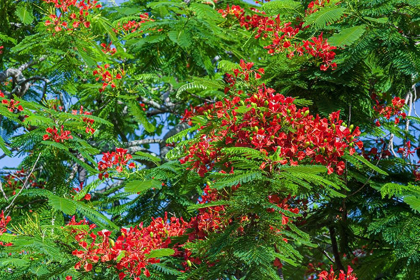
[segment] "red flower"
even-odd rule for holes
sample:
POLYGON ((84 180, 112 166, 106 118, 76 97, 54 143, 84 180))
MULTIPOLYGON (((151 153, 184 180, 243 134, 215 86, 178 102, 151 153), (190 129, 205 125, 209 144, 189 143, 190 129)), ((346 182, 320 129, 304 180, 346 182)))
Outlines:
MULTIPOLYGON (((363 146, 363 142, 354 139, 361 134, 358 128, 353 131, 342 125, 343 121, 339 119, 339 112, 332 113, 328 119, 310 115, 307 108, 298 109, 293 103, 294 99, 278 94, 273 90, 262 85, 258 90, 247 95, 241 94, 243 107, 250 108, 247 112, 238 114, 236 104, 240 101, 239 93, 232 98, 227 98, 214 104, 194 108, 190 111, 186 111, 183 120, 186 121, 196 115, 203 115, 205 111, 207 116, 216 116, 206 127, 206 134, 191 142, 186 156, 180 160, 182 164, 189 164, 189 168, 197 171, 200 176, 212 170, 217 163, 228 161, 228 157, 221 152, 220 146, 232 146, 253 148, 259 150, 266 155, 278 153, 279 161, 261 163, 260 168, 271 170, 277 166, 286 164, 297 165, 302 162, 307 164, 319 163, 328 167, 328 173, 336 172, 341 175, 344 171, 344 162, 339 159, 347 151, 354 153, 354 143, 361 150, 363 146)), ((251 66, 242 61, 240 66, 247 69, 251 66)), ((241 71, 237 71, 237 77, 243 75, 241 71)))
POLYGON ((4 217, 4 212, 2 211, 0 215, 0 235, 1 235, 7 231, 7 224, 11 221, 11 217, 10 216, 4 217))
MULTIPOLYGON (((99 174, 99 178, 102 179, 104 175, 107 179, 109 175, 107 174, 108 169, 110 169, 115 167, 118 173, 120 173, 123 171, 123 167, 128 164, 128 160, 132 159, 132 155, 128 154, 126 149, 118 148, 116 148, 116 152, 109 153, 104 153, 102 159, 98 164, 98 168, 101 173, 99 174)), ((132 163, 131 163, 127 166, 130 168, 134 168, 136 164, 132 163)))
POLYGON ((73 138, 70 134, 72 133, 69 131, 64 131, 64 127, 62 125, 61 128, 60 135, 58 131, 55 127, 53 128, 47 128, 46 131, 49 134, 45 134, 43 137, 43 139, 44 141, 50 139, 58 143, 59 142, 64 142, 64 141, 69 139, 73 139, 73 138))

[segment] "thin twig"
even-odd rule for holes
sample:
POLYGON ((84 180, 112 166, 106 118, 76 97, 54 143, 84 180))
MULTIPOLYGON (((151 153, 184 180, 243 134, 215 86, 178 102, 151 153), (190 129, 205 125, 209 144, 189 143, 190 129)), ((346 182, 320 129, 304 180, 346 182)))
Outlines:
MULTIPOLYGON (((374 174, 372 173, 368 178, 366 182, 357 190, 351 194, 347 196, 347 198, 352 196, 356 194, 364 188, 368 183, 373 176, 374 174)), ((374 165, 376 166, 378 165, 380 160, 381 160, 382 156, 382 153, 381 153, 376 164, 374 165)))
MULTIPOLYGON (((413 88, 413 95, 414 93, 413 101, 416 102, 417 98, 416 88, 416 84, 414 84, 412 88, 413 88)), ((417 113, 416 108, 416 107, 417 106, 413 106, 415 116, 416 115, 419 119, 420 117, 417 113)))
POLYGON ((2 182, 0 180, 0 189, 3 195, 6 200, 7 202, 8 200, 8 198, 4 191, 2 186, 2 182))
MULTIPOLYGON (((408 95, 408 104, 409 108, 408 115, 406 116, 411 116, 411 114, 413 106, 413 96, 411 92, 410 92, 406 95, 408 95)), ((405 131, 408 132, 409 128, 410 120, 411 119, 407 118, 406 121, 405 131)))
POLYGON ((6 216, 7 216, 7 212, 8 210, 13 204, 16 199, 21 193, 25 188, 26 190, 27 183, 35 168, 37 164, 42 153, 43 152, 40 152, 35 162, 31 171, 28 176, 27 176, 23 186, 20 190, 18 194, 13 197, 13 199, 9 205, 4 209, 5 215, 6 216))
POLYGON ((388 145, 388 150, 390 150, 393 154, 396 157, 400 157, 395 153, 393 143, 394 135, 392 132, 390 135, 390 139, 388 145))
POLYGON ((323 250, 323 254, 333 263, 335 263, 334 259, 330 256, 328 254, 325 250, 323 250))

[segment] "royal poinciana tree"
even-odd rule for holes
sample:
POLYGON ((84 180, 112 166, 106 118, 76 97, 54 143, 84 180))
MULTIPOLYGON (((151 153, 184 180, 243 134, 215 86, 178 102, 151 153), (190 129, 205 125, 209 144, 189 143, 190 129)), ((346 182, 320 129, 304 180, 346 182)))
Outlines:
POLYGON ((1 126, 0 229, 0 274, 2 279, 324 279, 420 279, 420 198, 417 130, 420 120, 416 112, 416 85, 419 81, 420 57, 419 2, 410 0, 348 1, 264 1, 253 4, 237 1, 155 1, 131 0, 119 5, 91 0, 3 0, 0 4, 0 122, 1 126), (20 163, 18 168, 9 168, 13 158, 20 163))

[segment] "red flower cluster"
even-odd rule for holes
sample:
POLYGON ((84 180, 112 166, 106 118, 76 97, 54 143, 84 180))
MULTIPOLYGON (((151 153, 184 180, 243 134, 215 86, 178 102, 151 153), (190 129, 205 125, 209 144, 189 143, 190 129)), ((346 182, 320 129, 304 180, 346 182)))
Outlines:
POLYGON ((307 16, 308 15, 312 14, 316 12, 321 8, 325 6, 325 2, 328 3, 331 1, 329 0, 316 0, 311 2, 310 2, 306 11, 305 11, 307 16))
POLYGON ((1 235, 7 231, 7 224, 10 222, 11 218, 10 216, 4 217, 4 212, 2 211, 0 215, 0 235, 1 235))
POLYGON ((270 39, 268 40, 272 43, 264 47, 270 54, 288 52, 287 57, 292 58, 296 53, 300 56, 308 54, 315 58, 319 58, 324 62, 320 67, 321 71, 326 71, 330 66, 333 70, 337 67, 336 63, 332 63, 332 61, 335 57, 335 51, 336 47, 328 44, 327 39, 324 39, 322 34, 309 40, 304 40, 298 44, 298 42, 294 43, 293 41, 298 33, 302 30, 302 23, 297 26, 293 27, 291 22, 282 23, 279 16, 273 17, 265 16, 265 14, 257 11, 254 9, 257 13, 252 15, 246 15, 243 9, 238 6, 232 6, 232 8, 228 7, 224 10, 219 10, 223 17, 227 17, 228 15, 232 15, 239 21, 240 25, 244 27, 248 30, 256 30, 255 38, 270 39))
MULTIPOLYGON (((287 202, 290 200, 291 196, 289 194, 289 196, 282 199, 277 195, 276 194, 274 195, 270 195, 269 198, 269 202, 274 204, 278 207, 291 212, 295 214, 297 214, 299 213, 299 209, 297 208, 291 208, 288 204, 287 202)), ((282 211, 279 211, 279 212, 282 216, 282 225, 285 225, 289 223, 289 217, 285 216, 282 211)), ((275 212, 275 209, 274 208, 270 208, 266 210, 271 213, 275 212)))
MULTIPOLYGON (((148 256, 153 250, 167 248, 171 242, 171 237, 183 235, 188 224, 181 219, 173 217, 169 220, 166 213, 164 219, 160 218, 153 219, 152 223, 146 227, 141 226, 128 229, 121 229, 121 234, 114 243, 109 237, 111 232, 107 230, 100 231, 96 234, 92 233, 88 234, 86 230, 78 230, 72 229, 71 233, 79 243, 83 249, 73 251, 73 254, 82 260, 75 265, 75 269, 79 269, 83 266, 86 271, 92 270, 92 263, 97 263, 98 261, 105 262, 116 261, 116 268, 121 271, 118 278, 123 279, 127 276, 133 277, 140 280, 139 276, 143 273, 146 277, 150 277, 150 273, 147 268, 147 265, 160 262, 160 260, 155 258, 148 258, 148 256), (101 237, 101 241, 96 240, 98 235, 101 237)), ((84 221, 75 224, 74 217, 72 221, 69 225, 79 224, 84 221)), ((175 247, 175 255, 179 254, 179 250, 175 247)))
MULTIPOLYGON (((86 117, 84 119, 83 117, 83 122, 85 122, 87 126, 86 127, 85 131, 87 132, 85 133, 89 133, 93 134, 95 131, 96 130, 92 128, 92 126, 94 122, 94 120, 90 118, 86 117)), ((75 115, 79 114, 82 115, 92 115, 92 113, 90 112, 83 111, 83 106, 81 106, 79 111, 77 110, 72 110, 72 114, 75 115)))
MULTIPOLYGON (((312 41, 303 41, 303 45, 296 48, 296 52, 300 55, 305 51, 312 56, 316 58, 316 57, 321 58, 324 64, 320 65, 320 70, 325 71, 330 67, 334 70, 336 69, 337 65, 336 63, 332 63, 332 61, 335 57, 335 52, 332 51, 337 48, 328 44, 327 39, 323 39, 323 35, 322 33, 317 37, 312 37, 312 41)), ((295 52, 291 51, 288 56, 293 57, 295 52)))
POLYGON ((73 138, 70 134, 72 133, 69 131, 64 131, 64 127, 62 124, 60 134, 57 133, 59 132, 56 128, 56 127, 51 128, 47 128, 46 131, 49 134, 45 134, 43 137, 43 141, 50 140, 50 139, 58 143, 60 142, 64 142, 64 140, 73 139, 73 138))
POLYGON ((99 92, 103 92, 109 84, 110 85, 112 89, 116 87, 115 81, 117 80, 121 80, 123 75, 125 75, 125 74, 124 70, 111 70, 111 72, 107 70, 110 66, 109 64, 105 64, 103 67, 97 64, 97 68, 100 70, 95 70, 93 71, 93 75, 97 76, 96 81, 100 80, 100 78, 103 82, 103 85, 101 89, 99 89, 99 92))
POLYGON ((195 115, 204 115, 210 120, 206 126, 202 127, 209 131, 190 145, 186 156, 180 160, 182 164, 189 163, 191 169, 197 170, 201 176, 212 170, 215 164, 226 159, 220 147, 247 147, 259 150, 265 155, 278 154, 278 160, 274 162, 262 162, 261 169, 269 168, 270 171, 279 164, 283 165, 287 164, 294 165, 301 163, 318 163, 328 167, 328 173, 336 172, 338 175, 343 173, 345 165, 340 159, 347 149, 352 155, 355 151, 355 143, 360 149, 363 145, 362 141, 357 142, 355 138, 361 134, 357 127, 352 133, 351 128, 347 128, 339 118, 339 111, 331 114, 328 119, 310 115, 308 108, 298 109, 294 103, 294 99, 280 94, 276 94, 274 89, 268 88, 262 85, 257 92, 245 95, 240 91, 232 98, 227 98, 210 105, 205 105, 205 112, 199 107, 185 113, 184 121, 195 115))
POLYGON ((241 58, 240 63, 240 65, 241 69, 235 69, 233 72, 235 76, 235 80, 231 75, 227 74, 226 74, 228 81, 230 81, 231 86, 235 86, 234 85, 236 81, 236 78, 244 76, 243 77, 243 79, 248 82, 249 80, 250 75, 254 75, 256 80, 260 79, 262 74, 265 72, 263 68, 261 68, 257 70, 251 70, 254 64, 254 63, 251 62, 247 63, 243 60, 241 58))
POLYGON ((115 54, 117 50, 115 49, 117 48, 113 47, 111 49, 112 42, 108 43, 110 44, 102 43, 100 44, 102 48, 102 52, 106 54, 110 54, 111 56, 115 54))
POLYGON ((88 29, 90 26, 90 22, 87 18, 91 12, 102 7, 100 3, 96 0, 43 0, 44 2, 49 3, 53 3, 58 11, 59 16, 57 16, 55 12, 49 15, 50 20, 46 20, 45 25, 50 26, 51 25, 55 27, 49 30, 55 30, 55 32, 66 31, 70 31, 78 28, 81 24, 88 29))
POLYGON ((4 46, 0 46, 0 54, 4 53, 3 52, 4 46))
POLYGON ((89 228, 88 230, 80 229, 82 228, 72 227, 70 230, 70 234, 73 235, 78 242, 82 239, 84 239, 92 229, 96 228, 96 225, 92 224, 90 226, 86 219, 81 220, 78 222, 76 222, 74 215, 67 225, 68 226, 72 226, 89 225, 89 228))
POLYGON ((322 267, 326 265, 322 262, 315 263, 315 262, 313 263, 309 263, 307 266, 307 270, 306 268, 305 275, 307 280, 313 280, 317 277, 316 272, 322 270, 322 267))
POLYGON ((4 98, 4 96, 5 97, 4 93, 0 91, 0 98, 3 98, 1 101, 1 103, 7 106, 9 111, 13 113, 16 110, 21 112, 22 110, 23 112, 23 107, 21 105, 17 106, 20 102, 12 99, 10 101, 4 98))
POLYGON ((140 19, 140 21, 132 20, 122 25, 122 29, 120 26, 120 23, 118 23, 118 27, 115 29, 114 30, 115 33, 118 33, 123 30, 128 33, 132 33, 136 31, 140 28, 143 23, 148 22, 154 21, 154 20, 150 18, 148 13, 144 13, 139 15, 140 19))
MULTIPOLYGON (((189 233, 189 240, 192 241, 196 239, 204 239, 210 232, 214 232, 222 229, 226 226, 226 222, 223 217, 223 213, 225 210, 225 206, 221 205, 217 206, 207 207, 199 209, 199 212, 197 216, 192 218, 188 226, 194 230, 189 233)), ((203 205, 207 203, 215 201, 220 200, 220 195, 217 190, 211 188, 207 185, 204 190, 204 195, 199 198, 198 203, 203 205)))
MULTIPOLYGON (((401 111, 403 108, 405 104, 405 100, 398 97, 394 97, 392 100, 392 105, 388 106, 379 100, 376 94, 372 94, 371 97, 372 99, 375 103, 374 110, 380 115, 384 117, 389 120, 391 117, 395 116, 394 124, 398 124, 400 122, 400 118, 401 116, 404 120, 406 117, 406 113, 401 111)), ((381 125, 378 119, 375 123, 377 127, 381 126, 381 125)))
POLYGON ((219 9, 218 12, 223 15, 221 16, 225 18, 228 17, 230 15, 234 16, 238 18, 240 18, 244 13, 244 9, 242 8, 238 5, 232 5, 232 7, 231 8, 228 4, 226 8, 227 9, 219 9))
MULTIPOLYGON (((90 225, 89 229, 70 227, 77 225, 87 225, 86 219, 76 223, 74 216, 68 225, 70 229, 70 235, 74 237, 82 249, 73 251, 73 255, 81 259, 75 266, 76 270, 82 267, 87 271, 91 271, 93 263, 104 262, 116 262, 115 268, 121 271, 119 275, 120 279, 130 276, 137 280, 142 273, 147 277, 151 276, 146 266, 155 263, 159 263, 160 259, 148 258, 148 254, 157 249, 168 248, 171 242, 171 238, 188 234, 188 242, 205 239, 209 233, 220 231, 233 220, 224 215, 226 207, 222 205, 205 207, 205 204, 225 198, 216 190, 211 188, 207 185, 202 196, 198 200, 198 204, 203 205, 197 216, 192 218, 188 223, 183 220, 173 217, 169 219, 166 213, 164 218, 152 218, 152 223, 145 228, 142 223, 137 227, 126 229, 121 229, 121 235, 114 241, 110 239, 111 232, 107 230, 100 231, 96 234, 90 232, 96 225, 90 225)), ((174 251, 173 257, 183 258, 184 271, 190 270, 192 263, 201 264, 203 260, 192 256, 190 249, 183 248, 185 244, 176 244, 172 246, 174 251)), ((269 198, 270 202, 275 203, 284 209, 297 213, 297 209, 289 207, 286 202, 291 197, 281 200, 278 196, 274 195, 269 198)), ((242 224, 250 220, 248 216, 239 217, 242 224)), ((282 265, 279 259, 274 265, 282 265)), ((234 192, 239 186, 235 186, 231 188, 234 192)), ((238 233, 243 232, 243 228, 239 227, 238 233)), ((284 218, 283 224, 287 224, 288 220, 284 218)), ((206 263, 210 267, 215 263, 206 263)))
MULTIPOLYGON (((132 159, 132 155, 128 154, 127 155, 127 150, 122 148, 116 148, 116 152, 108 152, 103 154, 102 160, 98 164, 98 168, 101 173, 99 175, 99 179, 103 180, 103 177, 108 178, 109 176, 107 170, 113 168, 116 164, 116 168, 117 172, 121 173, 123 171, 123 167, 127 164, 130 159, 132 159)), ((136 164, 132 163, 131 163, 127 166, 130 168, 134 168, 136 164)))
POLYGON ((347 273, 340 271, 338 278, 336 277, 332 266, 331 267, 330 272, 329 274, 326 270, 322 272, 318 275, 320 280, 357 280, 356 276, 353 273, 352 275, 353 269, 349 266, 348 265, 347 272, 347 273))

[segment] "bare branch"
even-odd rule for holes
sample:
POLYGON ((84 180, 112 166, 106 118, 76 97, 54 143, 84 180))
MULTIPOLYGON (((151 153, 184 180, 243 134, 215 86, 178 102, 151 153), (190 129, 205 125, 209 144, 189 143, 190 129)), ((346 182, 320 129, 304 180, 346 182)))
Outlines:
POLYGON ((163 140, 160 144, 160 157, 163 158, 164 158, 167 153, 169 152, 170 149, 171 148, 165 145, 167 139, 188 128, 189 126, 187 123, 183 122, 182 122, 170 130, 164 135, 163 140))
POLYGON ((6 200, 7 202, 8 200, 8 198, 4 191, 2 186, 2 182, 0 180, 0 189, 3 195, 6 200))
POLYGON ((8 209, 13 206, 13 204, 16 199, 21 193, 24 189, 26 189, 28 181, 33 172, 34 171, 37 164, 39 160, 42 153, 39 153, 39 154, 35 162, 31 171, 27 177, 26 178, 23 186, 20 190, 18 194, 13 197, 13 199, 9 205, 4 209, 5 215, 6 217, 7 215, 8 209))
POLYGON ((163 142, 165 140, 161 139, 142 139, 140 140, 136 140, 124 143, 125 148, 126 147, 130 147, 143 145, 148 144, 159 143, 159 144, 163 142))
POLYGON ((10 68, 5 71, 1 72, 0 73, 0 82, 5 82, 8 78, 12 77, 15 83, 16 81, 17 85, 14 89, 13 89, 11 93, 8 93, 8 97, 10 97, 12 93, 19 93, 19 95, 23 95, 28 89, 29 87, 27 83, 26 79, 22 72, 28 68, 36 64, 41 62, 47 58, 47 56, 42 56, 36 60, 32 60, 28 62, 21 65, 20 67, 16 68, 10 68))

